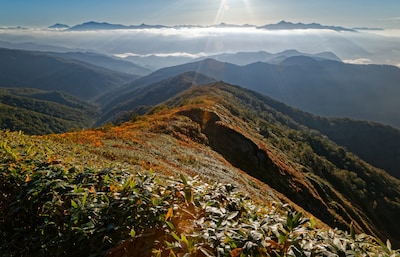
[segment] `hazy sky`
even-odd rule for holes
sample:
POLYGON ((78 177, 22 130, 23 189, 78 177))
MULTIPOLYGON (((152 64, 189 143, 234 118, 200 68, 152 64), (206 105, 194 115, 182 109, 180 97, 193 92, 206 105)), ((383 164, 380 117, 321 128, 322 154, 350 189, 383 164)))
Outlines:
POLYGON ((183 24, 200 25, 207 25, 219 23, 248 24, 262 25, 277 22, 281 20, 296 22, 315 22, 327 25, 336 25, 350 27, 367 26, 365 27, 400 28, 400 0, 275 0, 130 0, 39 0, 0 0, 0 26, 46 27, 58 22, 70 25, 74 25, 89 21, 103 21, 131 25, 143 23, 152 24, 179 25, 183 24))

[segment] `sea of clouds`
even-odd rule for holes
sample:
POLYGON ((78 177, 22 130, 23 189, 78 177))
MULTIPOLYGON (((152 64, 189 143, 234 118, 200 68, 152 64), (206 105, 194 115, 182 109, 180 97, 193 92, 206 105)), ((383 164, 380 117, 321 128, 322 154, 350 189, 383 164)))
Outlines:
POLYGON ((78 31, 42 29, 0 28, 0 41, 16 44, 29 43, 67 48, 72 50, 91 51, 122 57, 134 56, 139 57, 153 56, 164 57, 177 57, 193 59, 223 53, 265 51, 273 53, 279 52, 289 49, 293 49, 306 53, 316 53, 330 51, 334 53, 343 60, 350 63, 365 64, 373 63, 380 64, 400 65, 400 31, 373 31, 351 32, 340 32, 329 30, 278 30, 274 31, 261 29, 254 27, 180 27, 178 28, 164 28, 112 30, 78 31))

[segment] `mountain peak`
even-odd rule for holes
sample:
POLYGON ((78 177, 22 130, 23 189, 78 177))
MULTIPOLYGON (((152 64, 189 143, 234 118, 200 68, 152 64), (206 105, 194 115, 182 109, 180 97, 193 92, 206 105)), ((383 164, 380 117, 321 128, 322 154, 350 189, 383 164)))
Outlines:
POLYGON ((134 29, 155 28, 163 28, 167 26, 161 25, 150 25, 143 23, 139 25, 128 25, 130 26, 119 24, 113 24, 105 22, 103 22, 89 21, 72 27, 68 30, 109 30, 130 29, 134 29))
POLYGON ((71 27, 68 25, 59 23, 55 23, 57 24, 54 24, 48 27, 48 28, 53 29, 68 29, 71 27))
POLYGON ((105 30, 118 29, 122 29, 126 28, 126 26, 119 24, 111 24, 106 22, 102 22, 90 21, 78 25, 72 26, 74 27, 69 28, 69 30, 105 30))
POLYGON ((303 23, 296 23, 288 22, 284 20, 281 21, 275 24, 269 24, 264 26, 258 27, 259 29, 274 30, 284 30, 305 29, 324 29, 336 31, 340 32, 343 31, 356 32, 356 30, 346 28, 338 26, 332 26, 322 25, 318 23, 311 23, 307 24, 303 23))

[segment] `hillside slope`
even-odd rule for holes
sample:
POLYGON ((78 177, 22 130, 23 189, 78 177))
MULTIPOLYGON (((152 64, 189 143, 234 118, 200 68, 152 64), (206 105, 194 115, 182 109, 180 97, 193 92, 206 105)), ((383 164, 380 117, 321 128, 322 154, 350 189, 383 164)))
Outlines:
POLYGON ((232 256, 266 254, 273 256, 344 255, 351 254, 373 256, 397 254, 390 245, 357 233, 364 232, 378 236, 384 242, 388 237, 396 248, 400 246, 400 233, 396 226, 400 211, 400 181, 366 163, 317 132, 297 123, 291 118, 272 107, 257 93, 217 81, 208 85, 194 86, 167 100, 144 115, 117 126, 110 125, 90 130, 30 138, 14 133, 2 132, 0 175, 2 179, 0 213, 0 226, 4 236, 1 240, 0 252, 12 252, 16 255, 54 255, 67 256, 73 254, 123 256, 127 251, 133 256, 150 256, 152 251, 164 256, 174 253, 202 256, 215 255, 232 256), (326 225, 351 232, 347 233, 330 230, 326 225), (300 212, 311 219, 304 221, 300 212), (197 175, 195 180, 184 178, 197 175), (315 220, 321 220, 316 227, 315 220))
POLYGON ((17 131, 21 130, 27 134, 41 134, 60 133, 76 129, 87 128, 92 127, 98 114, 97 107, 80 100, 72 96, 62 92, 46 91, 34 89, 14 88, 0 88, 0 129, 9 129, 13 131, 17 131))
POLYGON ((113 100, 101 108, 101 117, 97 120, 97 124, 100 125, 109 122, 114 122, 121 119, 123 121, 135 114, 143 114, 153 107, 161 103, 194 85, 200 85, 215 82, 215 80, 199 73, 192 72, 188 72, 183 74, 157 82, 149 84, 145 83, 141 86, 136 87, 130 90, 124 87, 118 92, 118 97, 114 98, 107 96, 113 100), (124 92, 124 94, 120 94, 120 92, 124 92))
MULTIPOLYGON (((325 135, 338 144, 348 149, 359 156, 366 161, 375 166, 385 170, 395 177, 400 178, 400 159, 397 157, 400 152, 400 131, 391 127, 372 122, 360 121, 344 118, 327 118, 316 116, 289 106, 264 95, 255 93, 254 97, 261 100, 276 110, 289 117, 295 122, 288 125, 297 129, 303 126, 316 130, 325 135)), ((101 116, 97 123, 100 125, 110 121, 116 123, 128 120, 135 115, 142 114, 154 106, 182 91, 193 85, 199 85, 212 82, 212 78, 203 75, 195 72, 188 72, 166 79, 162 79, 168 75, 160 71, 140 79, 132 83, 120 88, 120 90, 102 97, 98 102, 103 102, 104 106, 101 111, 101 116)), ((207 64, 218 64, 217 62, 211 61, 207 64)), ((224 64, 233 67, 235 67, 229 64, 224 64)))
POLYGON ((0 75, 0 87, 7 87, 32 88, 47 90, 53 90, 65 92, 85 100, 91 100, 100 94, 109 91, 125 84, 138 77, 131 75, 109 70, 104 68, 75 60, 69 60, 54 56, 48 53, 18 50, 4 49, 0 49, 0 68, 2 71, 0 75))
POLYGON ((208 88, 200 87, 186 92, 171 102, 178 106, 189 98, 195 98, 199 91, 207 99, 217 96, 216 103, 223 105, 226 109, 216 107, 215 111, 200 109, 186 111, 182 113, 201 125, 211 147, 222 155, 235 166, 266 183, 321 219, 330 225, 341 227, 340 223, 353 222, 363 230, 387 236, 391 234, 396 242, 400 238, 396 228, 392 228, 396 217, 399 213, 399 180, 393 178, 384 172, 369 165, 322 135, 306 128, 294 127, 295 122, 289 117, 272 108, 255 93, 238 88, 221 84, 214 84, 208 88), (263 139, 257 138, 263 134, 263 139), (378 205, 386 210, 379 209, 378 205))
POLYGON ((400 91, 398 84, 400 80, 400 69, 394 66, 380 65, 356 65, 327 60, 318 60, 305 56, 293 56, 285 59, 278 64, 271 64, 259 62, 243 66, 239 66, 228 63, 224 63, 209 59, 197 62, 161 69, 131 84, 130 89, 145 84, 149 81, 152 83, 190 71, 201 73, 212 78, 253 90, 283 102, 289 105, 314 114, 324 116, 345 117, 349 118, 373 121, 400 128, 400 120, 397 110, 400 109, 398 98, 400 91))
POLYGON ((147 68, 128 61, 126 61, 108 56, 100 54, 88 52, 67 52, 65 53, 48 53, 54 56, 58 56, 65 59, 69 59, 76 60, 88 63, 105 68, 111 70, 117 71, 128 74, 143 76, 150 74, 153 71, 147 68))

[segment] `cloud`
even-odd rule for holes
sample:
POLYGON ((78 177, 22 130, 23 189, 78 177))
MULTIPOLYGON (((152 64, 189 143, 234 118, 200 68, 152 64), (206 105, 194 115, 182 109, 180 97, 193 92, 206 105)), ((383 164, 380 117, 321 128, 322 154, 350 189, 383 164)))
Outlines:
POLYGON ((147 54, 127 53, 115 54, 113 55, 120 58, 133 57, 149 57, 153 56, 160 57, 182 57, 191 58, 193 59, 207 56, 204 52, 200 53, 192 54, 194 53, 180 52, 175 52, 171 53, 159 53, 147 54))
POLYGON ((353 64, 370 64, 373 62, 370 59, 366 58, 358 58, 356 59, 351 59, 343 60, 343 62, 353 64))
POLYGON ((151 55, 163 57, 173 56, 177 57, 194 58, 216 54, 224 53, 264 51, 274 53, 290 49, 295 49, 301 52, 314 53, 330 51, 351 63, 385 63, 389 59, 393 60, 391 64, 396 65, 400 59, 400 54, 393 55, 393 50, 400 50, 400 38, 389 38, 369 33, 338 32, 326 30, 283 30, 271 31, 249 27, 192 27, 188 26, 176 28, 161 28, 89 31, 56 31, 45 29, 0 29, 0 40, 17 43, 28 42, 44 45, 50 45, 97 52, 119 56, 147 56, 151 55))

